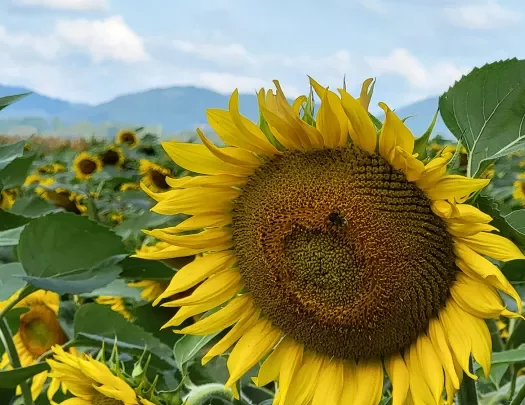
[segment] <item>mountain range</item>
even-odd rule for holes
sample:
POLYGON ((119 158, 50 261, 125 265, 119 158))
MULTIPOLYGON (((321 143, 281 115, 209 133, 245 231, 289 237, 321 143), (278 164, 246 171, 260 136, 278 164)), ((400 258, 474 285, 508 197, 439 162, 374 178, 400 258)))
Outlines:
MULTIPOLYGON (((29 96, 9 106, 0 113, 0 133, 16 127, 28 127, 40 132, 55 133, 60 128, 64 129, 59 133, 66 134, 63 130, 83 122, 95 126, 111 124, 116 127, 128 126, 141 126, 161 128, 163 132, 183 132, 192 131, 199 126, 206 126, 206 117, 205 112, 207 108, 227 108, 229 97, 207 89, 190 86, 179 86, 153 89, 119 96, 109 101, 96 105, 73 103, 43 95, 26 88, 0 85, 0 97, 8 95, 32 92, 29 96)), ((396 113, 402 118, 410 116, 406 123, 417 137, 425 132, 438 106, 438 97, 432 97, 396 109, 396 113)), ((258 120, 257 98, 255 94, 240 94, 239 99, 241 114, 253 120, 258 120)), ((451 140, 452 136, 440 118, 433 132, 451 140)))

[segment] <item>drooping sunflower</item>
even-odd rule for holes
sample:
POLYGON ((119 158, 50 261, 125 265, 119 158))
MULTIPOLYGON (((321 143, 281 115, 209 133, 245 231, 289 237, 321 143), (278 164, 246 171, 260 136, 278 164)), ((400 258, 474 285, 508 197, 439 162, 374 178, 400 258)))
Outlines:
POLYGON ((0 209, 6 210, 10 209, 13 205, 15 201, 15 196, 7 190, 0 190, 0 209))
POLYGON ((519 201, 521 201, 525 206, 525 173, 520 173, 516 178, 516 179, 513 184, 513 199, 519 201))
POLYGON ((135 131, 134 131, 130 129, 124 129, 119 131, 116 137, 115 141, 117 145, 126 144, 131 148, 136 147, 139 143, 139 139, 135 131))
POLYGON ((82 152, 78 155, 77 155, 73 162, 73 168, 76 174, 76 177, 81 180, 86 180, 92 177, 92 175, 101 170, 103 166, 101 161, 98 157, 91 154, 87 152, 82 152))
POLYGON ((514 298, 521 314, 521 299, 490 258, 503 261, 525 258, 513 243, 494 232, 490 216, 465 201, 491 181, 446 174, 450 153, 443 153, 425 165, 414 153, 414 135, 384 102, 379 104, 386 116, 378 132, 367 111, 370 100, 370 80, 366 81, 359 99, 340 89, 340 96, 312 80, 312 86, 322 101, 313 127, 299 116, 304 96, 290 106, 277 81, 277 92, 258 92, 261 113, 272 135, 239 114, 237 90, 231 97, 228 111, 207 110, 209 124, 229 147, 217 148, 200 132, 201 144, 166 142, 163 147, 176 164, 202 176, 166 180, 173 190, 163 193, 147 192, 158 201, 152 211, 167 215, 185 214, 193 216, 177 226, 146 233, 172 245, 158 252, 138 254, 143 259, 160 259, 202 254, 175 274, 168 288, 154 303, 201 283, 190 296, 162 304, 181 308, 165 326, 176 327, 189 317, 222 306, 218 311, 176 333, 206 335, 234 326, 203 358, 203 364, 232 347, 227 363, 230 376, 226 384, 238 396, 235 383, 258 362, 264 359, 256 381, 261 386, 277 380, 280 389, 275 402, 282 405, 311 404, 378 404, 382 394, 385 369, 393 385, 393 404, 440 404, 444 398, 451 404, 464 372, 475 379, 468 366, 471 353, 488 376, 491 354, 491 338, 484 319, 518 315, 505 308, 497 290, 514 298))
POLYGON ((127 309, 125 301, 122 297, 116 296, 100 296, 95 299, 96 303, 109 306, 114 311, 122 315, 125 319, 130 320, 133 318, 131 313, 127 309))
POLYGON ((111 167, 115 167, 120 168, 123 164, 125 160, 125 157, 123 153, 121 148, 114 145, 110 145, 105 151, 98 156, 101 161, 103 166, 106 167, 110 166, 111 167))
MULTIPOLYGON (((46 360, 51 369, 51 376, 62 383, 65 387, 74 397, 61 403, 75 405, 94 405, 98 404, 111 405, 154 405, 153 403, 137 395, 134 389, 123 379, 113 373, 105 364, 94 359, 85 354, 81 356, 66 353, 59 345, 52 348, 54 354, 53 359, 46 360)), ((48 391, 48 396, 52 400, 59 387, 55 385, 48 391)))
POLYGON ((167 182, 166 178, 172 174, 170 169, 164 167, 142 158, 139 162, 139 173, 144 176, 142 180, 145 185, 152 191, 158 193, 164 192, 169 190, 171 188, 167 182))
MULTIPOLYGON (((14 341, 16 348, 22 367, 26 367, 36 363, 39 357, 50 349, 55 345, 61 345, 67 342, 67 338, 62 329, 57 318, 60 300, 58 294, 48 291, 38 290, 23 299, 14 306, 14 308, 28 308, 29 310, 20 316, 20 324, 18 332, 14 336, 14 341)), ((31 389, 33 400, 41 393, 49 373, 45 371, 33 377, 31 389)), ((7 369, 11 368, 8 356, 5 352, 0 362, 0 369, 7 369)), ((17 297, 19 292, 18 292, 9 299, 0 303, 0 309, 4 308, 9 302, 17 297)))
POLYGON ((69 212, 72 212, 76 214, 85 214, 87 211, 87 207, 85 203, 87 196, 62 188, 57 188, 53 190, 49 190, 45 191, 42 195, 45 199, 53 203, 57 207, 62 208, 69 212))

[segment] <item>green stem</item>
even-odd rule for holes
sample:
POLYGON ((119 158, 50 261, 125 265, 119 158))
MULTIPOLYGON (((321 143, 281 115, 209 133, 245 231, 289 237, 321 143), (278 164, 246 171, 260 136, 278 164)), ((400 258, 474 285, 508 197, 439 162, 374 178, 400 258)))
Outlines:
MULTIPOLYGON (((464 375, 463 383, 462 383, 459 391, 458 392, 456 397, 458 405, 478 405, 478 401, 476 385, 475 381, 466 375, 464 375)), ((472 373, 473 369, 472 359, 470 359, 469 364, 469 368, 472 373)))
POLYGON ((511 365, 510 367, 511 377, 511 382, 508 397, 510 399, 515 395, 516 385, 518 373, 517 372, 515 365, 511 365))
MULTIPOLYGON (((8 355, 10 363, 13 368, 21 368, 21 365, 15 345, 13 341, 13 336, 8 325, 7 320, 3 319, 0 322, 0 339, 2 342, 8 355)), ((27 381, 24 381, 19 384, 21 388, 23 400, 25 405, 33 405, 32 395, 30 389, 29 385, 27 381)))
POLYGON ((524 384, 513 399, 510 405, 521 405, 523 400, 525 399, 525 384, 524 384))
POLYGON ((504 350, 505 348, 500 332, 494 319, 488 319, 487 318, 486 323, 490 332, 491 336, 493 351, 495 352, 499 352, 504 350))

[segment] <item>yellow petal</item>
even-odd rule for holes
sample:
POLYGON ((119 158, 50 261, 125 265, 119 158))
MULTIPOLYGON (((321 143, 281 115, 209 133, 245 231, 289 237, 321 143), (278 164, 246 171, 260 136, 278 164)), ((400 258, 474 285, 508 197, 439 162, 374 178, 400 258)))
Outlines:
POLYGON ((325 92, 316 116, 316 126, 323 136, 324 140, 324 146, 332 148, 337 146, 341 137, 341 128, 336 115, 330 106, 327 96, 327 92, 325 92))
POLYGON ((444 176, 446 175, 447 169, 446 167, 449 161, 453 154, 447 154, 441 157, 437 157, 430 161, 425 167, 419 179, 417 180, 416 185, 421 189, 425 190, 431 187, 444 176))
POLYGON ((353 404, 356 396, 357 391, 356 380, 356 372, 357 366, 354 361, 344 361, 344 382, 342 391, 341 396, 341 405, 348 404, 353 404))
POLYGON ((410 392, 415 404, 438 404, 434 400, 432 392, 425 378, 421 365, 424 359, 420 359, 419 353, 417 351, 416 344, 412 344, 409 349, 405 353, 405 362, 409 373, 410 387, 410 392))
POLYGON ((327 358, 323 363, 317 383, 312 402, 312 405, 339 405, 340 401, 343 383, 343 363, 341 360, 333 359, 331 361, 327 358))
POLYGON ((201 257, 197 257, 194 261, 186 265, 177 271, 173 277, 169 285, 164 292, 154 301, 153 305, 157 305, 162 300, 175 294, 189 289, 213 274, 220 272, 231 267, 236 261, 236 257, 232 251, 221 252, 208 254, 201 257))
POLYGON ((385 112, 385 119, 381 130, 379 146, 379 154, 389 161, 389 158, 393 149, 398 146, 410 154, 412 154, 414 149, 415 139, 413 135, 408 128, 398 116, 393 112, 390 109, 385 103, 379 103, 380 108, 385 112))
POLYGON ((408 181, 413 182, 418 180, 424 170, 424 164, 414 155, 412 155, 400 147, 396 146, 393 154, 391 159, 391 163, 394 168, 402 170, 406 177, 408 181))
POLYGON ((450 234, 460 238, 468 236, 472 236, 480 232, 486 232, 499 231, 494 226, 484 223, 473 223, 467 224, 461 223, 457 223, 450 221, 447 228, 450 234))
POLYGON ((375 82, 373 78, 368 78, 363 82, 360 94, 359 100, 363 108, 367 111, 368 111, 369 106, 373 92, 374 88, 375 82))
POLYGON ((171 192, 168 198, 162 200, 153 207, 151 211, 164 215, 174 215, 181 214, 194 215, 206 213, 222 213, 231 209, 233 205, 232 201, 240 195, 240 191, 232 189, 215 189, 211 191, 207 188, 196 187, 185 189, 175 190, 171 192))
POLYGON ((163 192, 157 193, 152 191, 147 187, 143 181, 141 181, 140 184, 140 188, 151 198, 156 201, 162 201, 162 200, 167 198, 169 194, 168 195, 169 191, 167 192, 163 192))
POLYGON ((350 94, 345 91, 340 89, 339 91, 342 98, 341 102, 345 113, 351 124, 350 135, 354 143, 364 150, 370 153, 374 153, 377 143, 377 137, 376 130, 371 120, 367 111, 358 100, 354 99, 350 94))
POLYGON ((175 331, 176 333, 194 335, 209 335, 225 329, 238 321, 246 311, 250 310, 253 304, 251 298, 247 295, 242 295, 232 300, 224 307, 218 311, 179 331, 175 331))
POLYGON ((383 367, 380 360, 362 360, 357 364, 356 381, 357 391, 355 395, 355 399, 353 405, 374 405, 378 404, 381 398, 383 386, 383 367))
POLYGON ((195 215, 181 222, 174 227, 170 227, 162 229, 164 233, 173 234, 189 231, 193 231, 207 228, 222 227, 231 224, 231 214, 215 213, 209 213, 207 214, 195 215))
POLYGON ((429 338, 422 334, 417 340, 416 345, 416 349, 424 379, 431 391, 437 405, 440 401, 444 386, 444 380, 443 367, 435 350, 429 338))
MULTIPOLYGON (((211 153, 205 145, 197 144, 184 143, 173 141, 168 142, 163 142, 162 145, 169 157, 178 165, 190 171, 203 174, 216 175, 225 174, 239 176, 246 176, 250 174, 252 169, 248 167, 238 166, 225 162, 211 153)), ((240 149, 236 148, 229 147, 221 149, 223 153, 230 156, 235 156, 240 149)))
POLYGON ((385 364, 386 369, 393 388, 392 405, 404 405, 409 389, 409 374, 405 363, 400 354, 395 354, 386 359, 385 364))
MULTIPOLYGON (((161 250, 153 252, 140 252, 140 251, 133 255, 130 256, 147 260, 165 260, 175 258, 186 257, 195 255, 203 252, 207 250, 207 248, 199 249, 193 249, 184 247, 174 246, 169 246, 161 250)), ((227 249, 226 247, 220 250, 227 249)))
POLYGON ((525 259, 525 257, 518 247, 510 240, 502 236, 495 234, 482 232, 475 235, 460 238, 460 242, 461 242, 476 252, 504 262, 520 259, 525 259))
POLYGON ((491 216, 483 212, 477 208, 471 205, 467 204, 456 204, 457 216, 456 216, 450 220, 460 223, 489 223, 493 220, 491 216))
POLYGON ((307 101, 308 100, 306 96, 302 95, 295 99, 293 103, 292 108, 295 114, 295 115, 299 116, 301 108, 307 101))
POLYGON ((227 365, 230 376, 224 387, 229 387, 242 377, 248 371, 265 355, 276 345, 281 337, 281 331, 271 325, 271 322, 267 320, 260 320, 245 333, 237 343, 228 358, 227 365))
POLYGON ((280 371, 279 382, 279 404, 283 404, 286 399, 294 377, 299 370, 302 364, 304 347, 300 344, 292 340, 287 350, 286 361, 282 363, 280 371))
POLYGON ((254 326, 258 320, 260 311, 254 309, 250 312, 247 312, 223 338, 210 349, 202 359, 202 365, 206 364, 215 357, 222 354, 227 350, 245 334, 245 332, 254 326))
POLYGON ((458 175, 447 175, 442 178, 430 188, 426 192, 428 197, 433 200, 459 200, 464 198, 476 191, 480 190, 490 183, 490 179, 479 179, 469 178, 458 175))
POLYGON ((310 403, 313 397, 316 385, 316 381, 318 378, 323 362, 324 356, 310 353, 306 353, 304 356, 303 364, 299 371, 293 379, 287 397, 284 402, 284 405, 305 405, 310 403))
POLYGON ((455 371, 454 360, 444 332, 441 323, 436 319, 432 319, 429 324, 428 335, 439 359, 444 369, 454 388, 459 389, 460 384, 458 376, 455 371))
POLYGON ((232 233, 231 229, 225 228, 211 228, 194 234, 178 235, 174 235, 164 232, 160 229, 149 231, 143 231, 147 234, 172 245, 196 249, 204 248, 208 248, 213 251, 216 246, 228 245, 231 241, 232 233))
MULTIPOLYGON (((166 181, 170 187, 175 188, 207 187, 213 188, 217 187, 222 188, 238 186, 242 186, 247 182, 246 178, 226 174, 222 175, 218 175, 206 176, 202 175, 198 176, 187 176, 179 178, 174 178, 166 177, 166 181)), ((157 193, 160 194, 167 194, 165 193, 157 193)))
POLYGON ((264 386, 273 381, 277 381, 283 363, 287 358, 289 349, 294 345, 294 341, 289 337, 284 337, 275 349, 266 359, 260 367, 257 379, 257 386, 264 386))

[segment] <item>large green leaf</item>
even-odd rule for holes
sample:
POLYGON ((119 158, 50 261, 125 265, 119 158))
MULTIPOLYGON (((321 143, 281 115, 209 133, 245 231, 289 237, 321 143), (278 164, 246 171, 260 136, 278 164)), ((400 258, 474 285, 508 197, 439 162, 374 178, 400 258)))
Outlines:
POLYGON ((24 156, 17 158, 12 161, 2 169, 0 171, 0 182, 4 188, 8 188, 17 187, 21 186, 24 182, 28 174, 30 168, 35 158, 34 154, 28 156, 24 156))
POLYGON ((90 269, 98 265, 108 258, 126 253, 122 240, 109 229, 84 217, 69 213, 56 213, 33 219, 22 232, 18 248, 20 260, 28 276, 39 277, 52 277, 75 270, 84 269, 90 269))
POLYGON ((36 364, 22 368, 18 368, 10 370, 0 371, 0 388, 10 388, 18 386, 22 382, 42 372, 49 370, 49 367, 47 363, 38 363, 36 364))
POLYGON ((0 209, 0 231, 3 231, 20 227, 28 223, 31 219, 23 216, 14 214, 0 209))
POLYGON ((127 349, 139 353, 147 347, 148 351, 154 354, 165 363, 175 366, 171 348, 149 333, 137 325, 131 323, 118 313, 113 311, 107 306, 96 304, 85 304, 77 312, 75 317, 74 328, 76 337, 80 345, 94 343, 99 347, 102 341, 112 345, 116 337, 117 345, 124 350, 127 349))
POLYGON ((25 275, 24 269, 20 263, 10 263, 6 264, 0 265, 0 302, 6 300, 14 293, 18 290, 25 286, 26 283, 19 276, 25 275))
POLYGON ((4 231, 0 231, 0 246, 15 246, 18 244, 22 230, 24 229, 25 225, 20 227, 11 229, 4 231))
MULTIPOLYGON (((21 141, 13 144, 0 145, 0 169, 2 169, 10 163, 15 159, 23 155, 24 149, 25 141, 21 141)), ((1 179, 0 177, 0 181, 4 181, 1 179)))
POLYGON ((16 199, 13 205, 10 210, 10 212, 16 214, 21 215, 32 218, 39 217, 47 214, 54 213, 61 211, 61 210, 52 205, 45 200, 35 195, 36 196, 27 196, 20 198, 16 199))
MULTIPOLYGON (((121 279, 117 279, 107 284, 102 287, 87 293, 80 294, 84 297, 91 297, 106 296, 121 297, 131 299, 137 301, 143 300, 142 299, 139 288, 130 287, 127 282, 121 279)), ((118 264, 121 266, 121 263, 118 264)))
POLYGON ((16 95, 12 95, 1 97, 0 98, 0 111, 7 107, 8 106, 22 99, 31 94, 33 93, 29 92, 26 92, 28 93, 24 93, 16 95))
POLYGON ((501 364, 510 364, 518 362, 522 362, 525 361, 525 348, 516 349, 499 352, 493 353, 492 358, 492 365, 501 364))
POLYGON ((457 139, 462 139, 469 153, 469 160, 467 170, 469 176, 476 177, 490 161, 517 151, 525 149, 525 61, 514 59, 488 64, 480 68, 476 68, 457 82, 446 92, 440 97, 439 106, 444 122, 457 139))
POLYGON ((135 258, 127 258, 121 263, 123 270, 121 277, 132 280, 169 280, 173 277, 175 273, 174 269, 159 261, 146 260, 135 258))
POLYGON ((157 227, 165 224, 170 221, 173 217, 161 215, 153 212, 146 211, 135 217, 130 218, 124 221, 119 225, 115 229, 115 233, 120 236, 124 239, 135 237, 142 234, 142 229, 149 229, 157 227))

